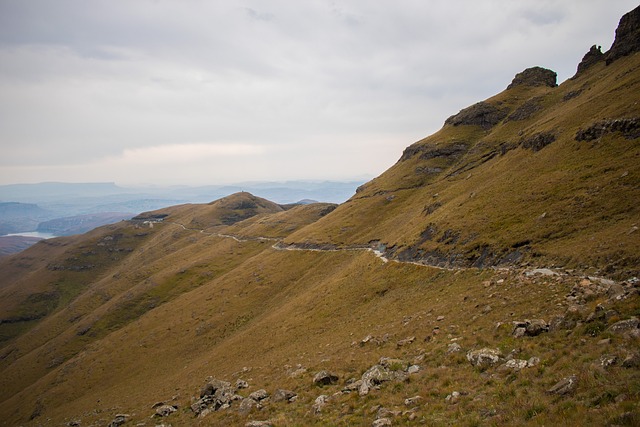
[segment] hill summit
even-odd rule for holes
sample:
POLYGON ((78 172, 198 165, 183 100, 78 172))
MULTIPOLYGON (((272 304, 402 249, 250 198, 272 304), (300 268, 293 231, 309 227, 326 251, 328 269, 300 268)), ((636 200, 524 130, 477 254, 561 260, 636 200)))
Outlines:
POLYGON ((586 54, 574 77, 558 85, 553 71, 537 66, 519 73, 504 91, 448 117, 440 131, 408 146, 393 167, 363 186, 343 205, 317 203, 282 206, 243 191, 207 204, 187 204, 154 211, 80 235, 42 241, 23 252, 0 261, 0 425, 131 426, 135 425, 270 426, 331 425, 640 425, 640 223, 640 172, 637 161, 640 156, 640 56, 637 45, 640 7, 622 18, 612 48, 603 54, 597 46, 586 54))

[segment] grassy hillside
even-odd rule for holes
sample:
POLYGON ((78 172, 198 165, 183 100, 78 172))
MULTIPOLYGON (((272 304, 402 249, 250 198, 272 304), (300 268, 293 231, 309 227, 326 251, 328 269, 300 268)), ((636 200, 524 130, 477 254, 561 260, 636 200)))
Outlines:
POLYGON ((394 167, 362 187, 347 203, 282 206, 244 192, 206 204, 180 205, 152 212, 81 235, 47 240, 0 261, 0 425, 48 426, 227 425, 317 426, 450 425, 640 425, 640 280, 640 232, 639 107, 640 53, 609 58, 606 54, 584 66, 575 78, 556 86, 554 72, 535 67, 518 75, 506 91, 452 115, 440 131, 408 147, 394 167))
POLYGON ((638 252, 639 234, 635 232, 640 214, 640 172, 637 166, 640 149, 638 134, 640 79, 640 57, 636 55, 618 60, 607 67, 604 62, 595 65, 586 73, 555 88, 544 86, 510 88, 484 102, 505 111, 505 118, 487 130, 479 125, 445 125, 440 131, 410 146, 392 168, 366 185, 330 216, 291 236, 289 241, 332 242, 347 245, 380 242, 392 250, 393 257, 446 266, 497 265, 517 262, 587 269, 623 278, 640 274, 638 252), (601 122, 619 120, 635 121, 635 132, 610 131, 590 141, 576 140, 577 133, 601 122), (537 138, 543 141, 546 135, 552 142, 540 147, 529 146, 537 138))

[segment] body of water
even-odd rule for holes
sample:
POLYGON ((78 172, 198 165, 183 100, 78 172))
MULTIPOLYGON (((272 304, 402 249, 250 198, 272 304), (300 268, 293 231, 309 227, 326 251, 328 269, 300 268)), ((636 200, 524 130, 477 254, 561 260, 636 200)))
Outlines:
POLYGON ((3 236, 18 236, 31 237, 35 237, 43 239, 47 239, 57 237, 59 237, 51 233, 47 233, 34 231, 32 232, 26 232, 7 234, 3 236))

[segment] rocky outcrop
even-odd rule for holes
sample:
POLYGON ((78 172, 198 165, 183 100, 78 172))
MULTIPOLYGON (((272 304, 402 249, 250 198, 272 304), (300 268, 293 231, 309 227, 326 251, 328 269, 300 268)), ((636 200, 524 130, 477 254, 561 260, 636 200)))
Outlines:
POLYGON ((610 133, 619 132, 625 139, 635 139, 640 137, 640 119, 636 118, 625 118, 599 121, 584 129, 578 131, 575 137, 576 141, 591 141, 596 140, 610 133))
POLYGON ((530 86, 535 87, 540 86, 557 87, 557 73, 551 70, 540 67, 533 67, 524 70, 516 75, 507 89, 511 89, 518 86, 530 86))
POLYGON ((520 143, 524 148, 529 149, 535 152, 539 151, 556 140, 555 134, 548 132, 541 132, 522 139, 520 143))
POLYGON ((480 102, 462 110, 457 114, 449 117, 445 122, 446 125, 458 126, 463 125, 470 125, 479 126, 486 130, 490 129, 496 125, 506 117, 508 113, 508 109, 498 107, 492 104, 485 102, 480 102))
POLYGON ((605 54, 601 50, 601 46, 593 45, 587 53, 583 57, 577 68, 577 71, 573 78, 577 77, 581 74, 586 70, 598 62, 604 60, 605 54))
POLYGON ((615 33, 615 39, 610 49, 605 55, 605 60, 607 65, 624 56, 640 51, 640 5, 633 10, 622 16, 615 33))

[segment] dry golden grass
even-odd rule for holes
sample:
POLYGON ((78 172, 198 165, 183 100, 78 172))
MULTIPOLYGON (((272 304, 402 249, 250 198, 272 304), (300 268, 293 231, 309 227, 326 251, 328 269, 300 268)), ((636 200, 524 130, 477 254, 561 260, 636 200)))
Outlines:
POLYGON ((0 262, 0 304, 3 320, 39 312, 31 321, 0 323, 0 418, 5 425, 63 425, 77 419, 84 425, 107 425, 118 412, 132 416, 127 425, 153 424, 151 406, 160 400, 180 406, 166 421, 174 425, 243 425, 250 419, 269 419, 277 426, 338 425, 371 425, 380 408, 399 411, 393 425, 575 425, 638 424, 640 385, 639 369, 623 367, 620 361, 638 349, 638 339, 608 332, 607 326, 640 313, 637 289, 622 301, 596 295, 572 311, 566 296, 589 272, 626 279, 639 270, 640 232, 632 232, 640 216, 639 140, 610 134, 594 142, 576 142, 575 132, 602 118, 639 117, 637 101, 640 55, 636 54, 606 67, 597 64, 590 72, 557 88, 514 88, 486 101, 513 110, 535 96, 544 108, 525 120, 504 122, 488 131, 472 126, 446 127, 412 147, 445 147, 463 144, 468 148, 459 158, 420 160, 418 155, 398 163, 338 208, 324 204, 284 208, 243 192, 207 205, 182 205, 158 211, 170 216, 151 227, 138 221, 102 227, 86 235, 49 241, 0 262), (459 265, 469 265, 488 249, 496 259, 518 248, 524 257, 506 269, 443 269, 382 260, 366 250, 311 251, 277 250, 258 236, 293 243, 327 243, 344 249, 381 242, 398 254, 407 249, 457 255, 459 265), (257 390, 291 389, 299 395, 295 403, 270 402, 245 417, 232 408, 196 420, 189 407, 208 376, 233 382, 240 377, 251 384, 242 394, 257 390), (347 380, 358 378, 382 357, 398 358, 422 367, 405 382, 386 382, 366 396, 341 392, 347 380), (540 364, 518 371, 474 368, 465 357, 467 350, 496 348, 519 359, 540 358, 540 364), (513 338, 511 321, 542 318, 548 320, 567 313, 582 323, 533 337, 513 338), (517 146, 521 138, 545 131, 556 132, 557 140, 537 152, 517 146), (561 276, 525 276, 525 262, 530 266, 576 267, 579 271, 561 276), (558 381, 573 374, 579 379, 575 393, 564 397, 545 392, 558 381), (314 373, 325 368, 339 375, 338 384, 321 387, 311 384, 314 373), (607 320, 585 321, 600 303, 613 313, 607 320), (332 396, 320 415, 311 412, 315 398, 322 394, 332 396), (405 399, 419 395, 423 399, 414 407, 404 406, 405 399), (418 168, 442 168, 438 174, 416 173, 418 168), (453 341, 463 347, 461 353, 447 353, 453 341), (289 374, 300 365, 308 370, 295 378, 289 374), (609 367, 601 364, 602 356, 617 358, 609 367), (457 401, 445 400, 454 391, 462 393, 457 401), (565 101, 566 94, 580 90, 580 94, 565 101), (416 337, 411 344, 397 344, 408 337, 416 337), (513 144, 502 154, 501 145, 513 144))

